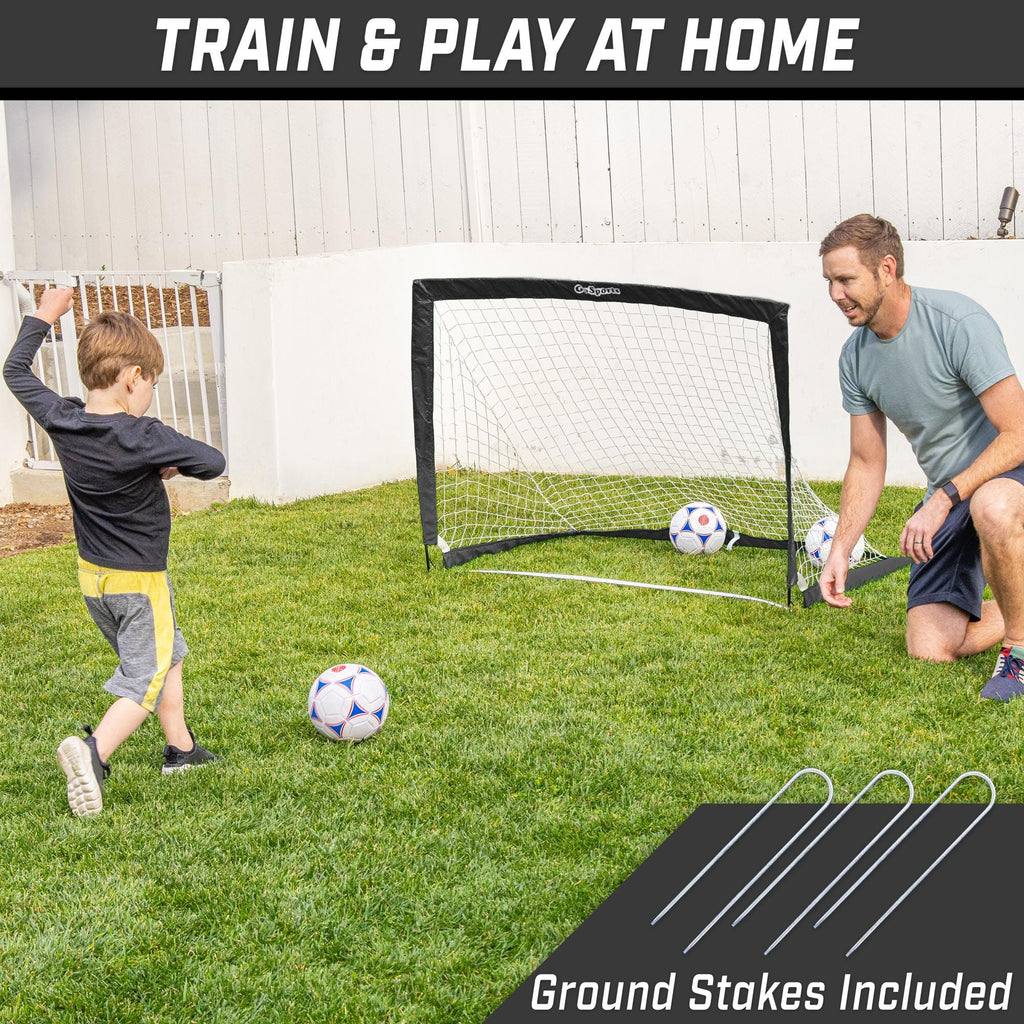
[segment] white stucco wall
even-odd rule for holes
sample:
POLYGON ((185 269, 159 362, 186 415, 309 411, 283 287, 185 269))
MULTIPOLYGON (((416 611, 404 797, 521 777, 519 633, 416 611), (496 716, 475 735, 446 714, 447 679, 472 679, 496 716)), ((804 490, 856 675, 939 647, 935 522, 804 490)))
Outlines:
MULTIPOLYGON (((363 487, 414 475, 410 356, 411 282, 418 277, 518 276, 645 283, 766 297, 790 303, 791 423, 794 455, 807 479, 840 479, 847 458, 848 418, 841 409, 836 364, 847 326, 828 299, 815 243, 464 244, 424 245, 225 264, 223 285, 226 353, 227 438, 232 497, 249 496, 275 502, 363 487)), ((989 309, 1002 327, 1014 365, 1024 369, 1024 334, 1016 307, 1017 283, 1024 275, 1024 245, 1011 240, 906 243, 907 279, 912 284, 965 291, 989 309)), ((0 388, 0 467, 0 501, 11 500, 10 471, 25 459, 24 413, 5 388, 0 388)), ((924 479, 905 440, 892 429, 887 482, 921 486, 924 479)), ((0 268, 11 247, 9 191, 0 179, 0 268)), ((0 320, 9 346, 16 324, 10 290, 0 285, 0 320)))
MULTIPOLYGON (((826 295, 816 244, 441 244, 228 264, 224 268, 226 363, 231 494, 279 502, 410 477, 415 474, 410 377, 411 282, 418 277, 519 276, 646 283, 764 297, 789 302, 792 450, 807 479, 840 479, 848 451, 848 418, 841 408, 836 361, 848 328, 826 295)), ((907 279, 911 284, 964 291, 986 306, 1001 325, 1014 363, 1024 369, 1024 335, 1016 305, 1016 284, 1024 273, 1024 247, 1011 240, 906 243, 907 279)), ((892 428, 887 482, 922 486, 922 475, 905 440, 892 428)))

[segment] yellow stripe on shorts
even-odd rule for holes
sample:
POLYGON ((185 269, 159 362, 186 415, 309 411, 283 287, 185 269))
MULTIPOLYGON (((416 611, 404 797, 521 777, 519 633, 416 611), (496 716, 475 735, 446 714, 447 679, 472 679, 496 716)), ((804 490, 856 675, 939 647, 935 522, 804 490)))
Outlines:
POLYGON ((153 611, 157 666, 157 671, 142 700, 141 706, 151 712, 155 710, 156 701, 163 687, 166 675, 171 665, 175 632, 175 625, 169 586, 166 572, 117 570, 94 565, 79 557, 78 562, 79 583, 84 596, 95 598, 119 594, 138 594, 148 597, 153 611))

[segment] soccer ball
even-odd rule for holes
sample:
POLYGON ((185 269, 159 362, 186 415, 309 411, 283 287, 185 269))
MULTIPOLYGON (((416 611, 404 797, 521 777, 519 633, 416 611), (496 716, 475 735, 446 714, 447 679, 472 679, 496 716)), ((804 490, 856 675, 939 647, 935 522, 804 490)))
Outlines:
MULTIPOLYGON (((824 565, 828 558, 838 522, 838 516, 832 515, 814 522, 805 537, 805 548, 812 562, 818 565, 824 565)), ((849 557, 849 562, 851 566, 857 563, 863 555, 865 550, 865 539, 863 535, 855 543, 849 557)))
POLYGON ((313 726, 328 739, 357 741, 365 739, 379 731, 385 721, 389 707, 389 693, 384 683, 373 671, 359 664, 336 665, 321 673, 313 683, 308 696, 308 713, 313 726))
POLYGON ((679 509, 672 518, 669 528, 669 536, 673 545, 678 551, 689 554, 712 554, 722 547, 726 538, 726 523, 723 515, 713 504, 702 502, 691 502, 679 509))

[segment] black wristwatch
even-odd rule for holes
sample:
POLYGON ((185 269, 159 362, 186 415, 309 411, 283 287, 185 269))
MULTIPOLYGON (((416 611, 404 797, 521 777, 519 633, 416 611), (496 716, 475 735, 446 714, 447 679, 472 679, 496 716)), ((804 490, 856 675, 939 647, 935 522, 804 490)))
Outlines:
POLYGON ((941 486, 941 490, 944 491, 951 501, 951 507, 956 507, 961 501, 961 497, 959 491, 951 479, 941 486))

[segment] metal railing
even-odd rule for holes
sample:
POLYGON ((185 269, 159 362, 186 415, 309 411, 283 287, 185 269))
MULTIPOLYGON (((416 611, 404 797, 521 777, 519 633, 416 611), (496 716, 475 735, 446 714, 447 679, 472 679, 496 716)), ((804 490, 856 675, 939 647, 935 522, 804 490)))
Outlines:
MULTIPOLYGON (((18 319, 35 308, 39 293, 48 286, 69 286, 75 289, 73 309, 55 324, 40 349, 33 368, 45 384, 63 395, 86 397, 77 369, 77 337, 85 323, 99 312, 116 308, 130 313, 143 322, 159 341, 166 362, 150 413, 180 432, 216 447, 226 455, 226 409, 224 385, 224 345, 219 272, 179 271, 121 273, 102 270, 83 272, 2 272, 0 278, 18 292, 18 319)), ((27 466, 45 469, 59 468, 50 440, 31 418, 27 417, 27 466)))

